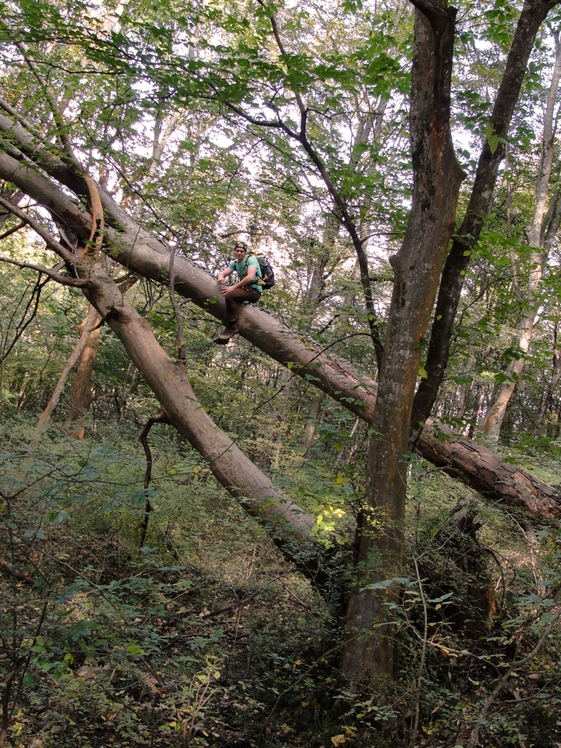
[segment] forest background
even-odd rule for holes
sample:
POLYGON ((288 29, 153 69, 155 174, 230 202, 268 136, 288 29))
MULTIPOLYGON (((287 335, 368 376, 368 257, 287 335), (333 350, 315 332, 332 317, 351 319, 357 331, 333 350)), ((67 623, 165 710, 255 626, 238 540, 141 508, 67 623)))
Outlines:
POLYGON ((0 121, 1 234, 0 565, 0 746, 318 745, 553 746, 560 745, 559 536, 559 224, 561 216, 557 130, 561 53, 558 2, 460 2, 454 9, 445 1, 280 3, 216 2, 120 3, 2 2, 0 121), (278 280, 259 305, 240 309, 240 336, 226 348, 211 344, 225 311, 214 277, 228 262, 235 239, 271 257, 278 280))

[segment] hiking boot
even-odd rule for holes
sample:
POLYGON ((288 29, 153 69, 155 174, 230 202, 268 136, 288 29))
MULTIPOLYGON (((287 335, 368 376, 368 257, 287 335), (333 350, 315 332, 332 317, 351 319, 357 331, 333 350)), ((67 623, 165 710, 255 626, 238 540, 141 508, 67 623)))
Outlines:
POLYGON ((222 345, 227 344, 233 336, 235 336, 239 331, 237 325, 233 324, 234 325, 228 325, 213 341, 214 343, 222 345))

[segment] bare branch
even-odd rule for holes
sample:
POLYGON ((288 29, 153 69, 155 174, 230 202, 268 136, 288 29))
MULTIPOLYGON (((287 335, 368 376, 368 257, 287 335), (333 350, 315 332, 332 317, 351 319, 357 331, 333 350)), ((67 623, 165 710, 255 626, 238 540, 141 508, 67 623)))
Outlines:
POLYGON ((28 224, 25 222, 20 222, 17 226, 10 228, 0 235, 0 241, 1 241, 16 233, 26 226, 28 224))
MULTIPOLYGON (((149 432, 154 424, 159 423, 171 424, 171 423, 166 413, 162 410, 156 416, 150 417, 139 435, 139 439, 144 449, 146 457, 146 468, 144 482, 144 490, 148 489, 152 476, 152 464, 153 466, 152 454, 148 439, 149 432)), ((145 511, 141 528, 141 532, 139 544, 140 549, 144 546, 148 529, 149 519, 152 510, 152 506, 148 496, 145 497, 145 511)))
MULTIPOLYGON (((282 41, 274 14, 268 12, 263 0, 258 0, 258 3, 268 15, 276 42, 279 50, 282 56, 286 57, 286 51, 282 41)), ((298 105, 302 118, 301 134, 305 133, 305 125, 307 110, 300 93, 294 92, 295 99, 298 105)))
POLYGON ((8 210, 31 226, 37 234, 43 238, 47 245, 51 248, 65 261, 73 265, 76 263, 76 256, 70 252, 51 235, 41 224, 26 213, 0 196, 0 204, 8 210))
POLYGON ((554 628, 558 623, 561 618, 561 610, 551 619, 537 643, 530 653, 524 657, 518 660, 513 660, 504 674, 500 679, 493 691, 486 700, 476 721, 468 743, 468 748, 474 748, 478 745, 479 739, 479 733, 487 714, 508 680, 515 669, 522 667, 529 663, 541 650, 545 645, 554 628))
MULTIPOLYGON (((45 275, 54 280, 62 285, 81 288, 88 286, 91 282, 86 279, 78 279, 60 275, 56 270, 47 268, 30 263, 21 262, 5 256, 0 255, 0 262, 3 262, 14 265, 23 269, 30 269, 45 275)), ((61 262, 55 268, 63 267, 61 262)))
MULTIPOLYGON (((275 120, 266 120, 252 116, 239 107, 227 101, 223 102, 229 109, 251 124, 263 127, 272 128, 287 129, 279 119, 275 120)), ((295 138, 297 136, 291 131, 289 131, 295 138)))
POLYGON ((35 580, 31 577, 24 573, 18 570, 10 564, 4 561, 0 561, 0 570, 1 570, 9 574, 19 581, 29 585, 33 585, 35 580))
MULTIPOLYGON (((361 238, 347 202, 333 181, 325 163, 307 135, 308 111, 301 95, 294 91, 294 97, 300 112, 300 129, 298 133, 292 130, 281 118, 278 113, 278 123, 273 126, 280 127, 291 138, 299 142, 318 171, 333 201, 336 211, 335 215, 344 226, 350 236, 358 258, 361 282, 368 315, 368 322, 379 368, 381 365, 383 350, 369 274, 368 261, 364 246, 365 239, 361 238)), ((274 14, 269 12, 263 0, 258 0, 259 4, 263 9, 269 19, 277 46, 282 56, 286 56, 286 52, 274 14)), ((229 106, 247 121, 253 121, 243 110, 229 106)), ((251 122, 257 125, 272 126, 258 121, 251 122)))
POLYGON ((42 275, 38 275, 31 292, 25 304, 24 301, 26 292, 24 291, 11 314, 7 316, 7 330, 15 328, 11 342, 6 340, 2 343, 2 349, 0 353, 0 362, 3 362, 10 354, 13 349, 33 320, 36 316, 42 291, 49 278, 42 279, 42 275), (24 310, 20 312, 20 305, 24 305, 24 310))

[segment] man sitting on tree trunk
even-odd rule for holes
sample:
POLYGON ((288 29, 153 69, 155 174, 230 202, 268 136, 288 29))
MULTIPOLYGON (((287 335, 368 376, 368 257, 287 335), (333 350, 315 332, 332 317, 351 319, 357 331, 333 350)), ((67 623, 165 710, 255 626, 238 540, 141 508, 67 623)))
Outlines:
POLYGON ((218 284, 222 286, 221 291, 226 303, 226 316, 227 326, 213 341, 218 344, 227 344, 232 337, 238 333, 237 320, 237 303, 250 302, 258 302, 261 296, 262 287, 258 282, 261 278, 261 270, 257 258, 248 254, 246 244, 242 242, 236 242, 234 249, 235 260, 230 262, 229 267, 219 273, 217 277, 218 284), (225 286, 226 278, 235 271, 240 279, 231 286, 225 286))

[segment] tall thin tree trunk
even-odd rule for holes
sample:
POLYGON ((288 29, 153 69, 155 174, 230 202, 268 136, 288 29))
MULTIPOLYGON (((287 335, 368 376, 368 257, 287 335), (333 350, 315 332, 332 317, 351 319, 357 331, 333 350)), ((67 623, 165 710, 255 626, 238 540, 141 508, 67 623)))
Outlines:
POLYGON ((305 456, 315 441, 316 425, 325 396, 323 393, 318 393, 313 400, 309 410, 308 419, 305 424, 301 447, 302 452, 305 456))
MULTIPOLYGON (((70 404, 68 418, 70 425, 70 434, 74 439, 81 440, 85 437, 85 425, 83 421, 85 415, 94 400, 94 396, 91 385, 92 372, 97 355, 101 331, 100 323, 101 317, 97 314, 92 328, 89 333, 85 346, 80 356, 70 395, 70 404)), ((78 326, 82 335, 84 331, 88 317, 78 326)))
POLYGON ((425 368, 428 374, 419 385, 413 409, 412 424, 412 443, 414 444, 432 410, 447 365, 453 333, 453 327, 463 288, 465 272, 487 216, 491 211, 495 185, 504 154, 510 126, 536 35, 542 23, 554 5, 546 0, 528 0, 523 5, 512 41, 488 126, 498 140, 492 149, 488 138, 485 142, 479 158, 477 170, 467 210, 460 227, 456 230, 450 251, 446 259, 433 321, 425 368))
POLYGON ((500 388, 491 406, 478 426, 478 430, 496 441, 499 437, 500 431, 508 405, 515 390, 517 382, 525 367, 526 356, 530 348, 537 313, 539 285, 547 257, 544 244, 549 186, 553 163, 555 130, 554 125, 554 115, 561 74, 561 45, 559 41, 559 34, 555 34, 556 56, 553 74, 547 97, 544 119, 541 153, 535 192, 535 202, 532 222, 528 232, 528 244, 534 249, 530 260, 531 268, 529 273, 526 303, 526 311, 521 320, 516 343, 523 354, 510 362, 505 373, 507 380, 500 388))
MULTIPOLYGON (((315 260, 309 285, 303 303, 303 312, 308 315, 311 322, 317 311, 324 284, 324 275, 326 266, 332 254, 332 249, 338 233, 339 224, 333 216, 328 216, 325 221, 321 246, 323 250, 315 260)), ((306 454, 314 442, 316 433, 316 423, 325 397, 324 393, 317 393, 311 403, 303 434, 301 445, 302 456, 306 454)))
POLYGON ((58 404, 70 373, 81 355, 87 344, 90 333, 97 322, 99 316, 94 308, 91 306, 83 323, 83 328, 79 340, 67 361, 51 397, 45 409, 38 420, 31 442, 31 446, 37 446, 51 419, 52 415, 58 404))

